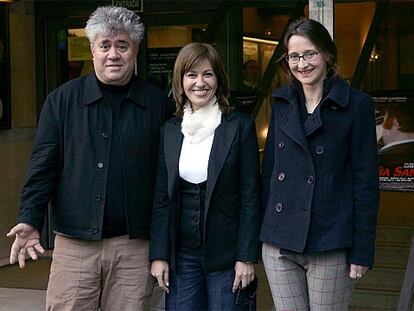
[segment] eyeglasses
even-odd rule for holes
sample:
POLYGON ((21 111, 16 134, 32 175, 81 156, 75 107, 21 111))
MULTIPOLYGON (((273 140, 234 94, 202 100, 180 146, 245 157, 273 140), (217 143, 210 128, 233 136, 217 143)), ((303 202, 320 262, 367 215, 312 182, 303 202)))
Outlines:
POLYGON ((291 54, 286 56, 286 61, 292 64, 294 64, 299 63, 299 62, 301 58, 305 61, 312 61, 315 57, 317 55, 321 52, 319 51, 309 51, 302 55, 295 54, 291 54))

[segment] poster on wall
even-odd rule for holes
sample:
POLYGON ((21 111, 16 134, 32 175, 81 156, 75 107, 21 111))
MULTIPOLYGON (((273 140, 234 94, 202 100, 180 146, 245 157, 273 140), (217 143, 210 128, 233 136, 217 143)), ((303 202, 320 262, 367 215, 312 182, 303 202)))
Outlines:
POLYGON ((380 190, 385 191, 400 191, 409 192, 414 191, 414 92, 383 92, 372 95, 375 106, 376 116, 376 126, 378 150, 379 162, 379 174, 380 190))
POLYGON ((10 128, 11 124, 10 107, 10 96, 9 81, 10 77, 9 62, 9 49, 8 26, 8 21, 7 6, 0 4, 0 129, 6 129, 10 128))

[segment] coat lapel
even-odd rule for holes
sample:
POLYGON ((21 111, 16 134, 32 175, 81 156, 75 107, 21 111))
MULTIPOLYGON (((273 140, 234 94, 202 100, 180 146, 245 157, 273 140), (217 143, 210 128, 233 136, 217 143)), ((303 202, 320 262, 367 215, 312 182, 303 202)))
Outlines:
POLYGON ((300 145, 303 149, 308 150, 307 140, 306 139, 300 117, 300 114, 297 99, 293 99, 295 100, 291 101, 284 115, 281 120, 281 128, 289 137, 300 145))
POLYGON ((164 144, 165 160, 168 177, 168 192, 170 199, 174 193, 177 193, 178 179, 179 174, 178 170, 179 166, 179 160, 182 144, 183 139, 183 135, 181 132, 181 123, 178 118, 175 121, 169 124, 165 127, 164 140, 164 144))
POLYGON ((305 136, 309 136, 322 126, 321 114, 321 110, 322 104, 320 104, 315 110, 312 114, 312 115, 308 117, 305 121, 303 125, 304 131, 305 136))

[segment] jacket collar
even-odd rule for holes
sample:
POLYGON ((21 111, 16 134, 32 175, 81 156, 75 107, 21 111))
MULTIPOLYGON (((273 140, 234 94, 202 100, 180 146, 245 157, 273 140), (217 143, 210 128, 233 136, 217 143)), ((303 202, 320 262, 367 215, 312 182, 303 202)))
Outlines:
MULTIPOLYGON (((222 122, 216 129, 209 160, 207 186, 207 195, 211 195, 221 171, 237 131, 237 122, 231 122, 236 116, 236 112, 232 112, 228 113, 222 114, 222 122)), ((169 194, 172 195, 174 187, 176 187, 176 181, 178 177, 178 168, 179 158, 183 137, 181 130, 181 126, 182 118, 178 117, 174 117, 172 120, 172 127, 165 130, 165 140, 164 145, 168 151, 169 156, 166 160, 168 175, 171 182, 169 186, 169 194)))
MULTIPOLYGON (((222 119, 226 120, 224 121, 229 121, 233 119, 236 115, 236 113, 232 111, 232 112, 227 113, 223 113, 222 115, 222 119)), ((181 126, 182 121, 182 117, 176 116, 175 116, 172 121, 174 125, 181 126)))
POLYGON ((103 97, 102 93, 99 87, 95 73, 91 73, 85 77, 85 86, 84 91, 85 105, 89 105, 95 103, 103 97))
MULTIPOLYGON (((102 93, 99 86, 95 73, 91 73, 85 77, 85 92, 84 90, 85 105, 93 104, 99 102, 103 97, 102 93)), ((128 93, 126 97, 135 103, 143 107, 145 107, 144 93, 144 89, 142 81, 134 75, 132 79, 128 93)))

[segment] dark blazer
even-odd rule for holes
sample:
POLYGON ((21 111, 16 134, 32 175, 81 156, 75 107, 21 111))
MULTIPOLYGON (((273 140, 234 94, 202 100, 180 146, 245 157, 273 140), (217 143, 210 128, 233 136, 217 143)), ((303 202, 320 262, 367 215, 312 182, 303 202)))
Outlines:
POLYGON ((262 241, 291 251, 311 253, 336 249, 347 249, 349 263, 369 266, 373 264, 377 212, 379 204, 378 169, 374 109, 371 98, 366 94, 349 86, 344 80, 336 78, 305 129, 300 117, 297 88, 293 84, 279 89, 273 94, 274 102, 263 162, 263 195, 265 212, 260 237, 262 241))
MULTIPOLYGON (((208 166, 208 175, 206 188, 204 234, 203 241, 205 252, 205 269, 209 272, 227 269, 233 267, 236 261, 243 261, 256 262, 258 255, 258 238, 260 222, 260 188, 258 147, 254 121, 250 118, 237 112, 232 112, 228 114, 223 114, 221 124, 216 128, 208 166)), ((161 259, 169 261, 170 267, 175 269, 175 262, 179 209, 179 160, 183 138, 181 131, 181 118, 174 117, 166 122, 161 132, 160 147, 151 232, 150 255, 150 260, 161 259)))
MULTIPOLYGON (((30 224, 41 231, 49 201, 52 200, 52 230, 74 238, 96 240, 101 239, 104 207, 107 189, 108 167, 111 148, 112 122, 112 108, 104 99, 99 87, 96 76, 93 74, 72 80, 64 84, 49 94, 42 109, 29 167, 27 180, 22 191, 22 199, 18 222, 30 224)), ((128 231, 131 238, 149 238, 153 194, 156 174, 156 160, 158 156, 159 132, 162 124, 171 116, 174 105, 160 90, 150 83, 133 76, 129 91, 122 104, 120 115, 120 132, 123 161, 125 168, 125 179, 126 191, 125 195, 128 231)))

